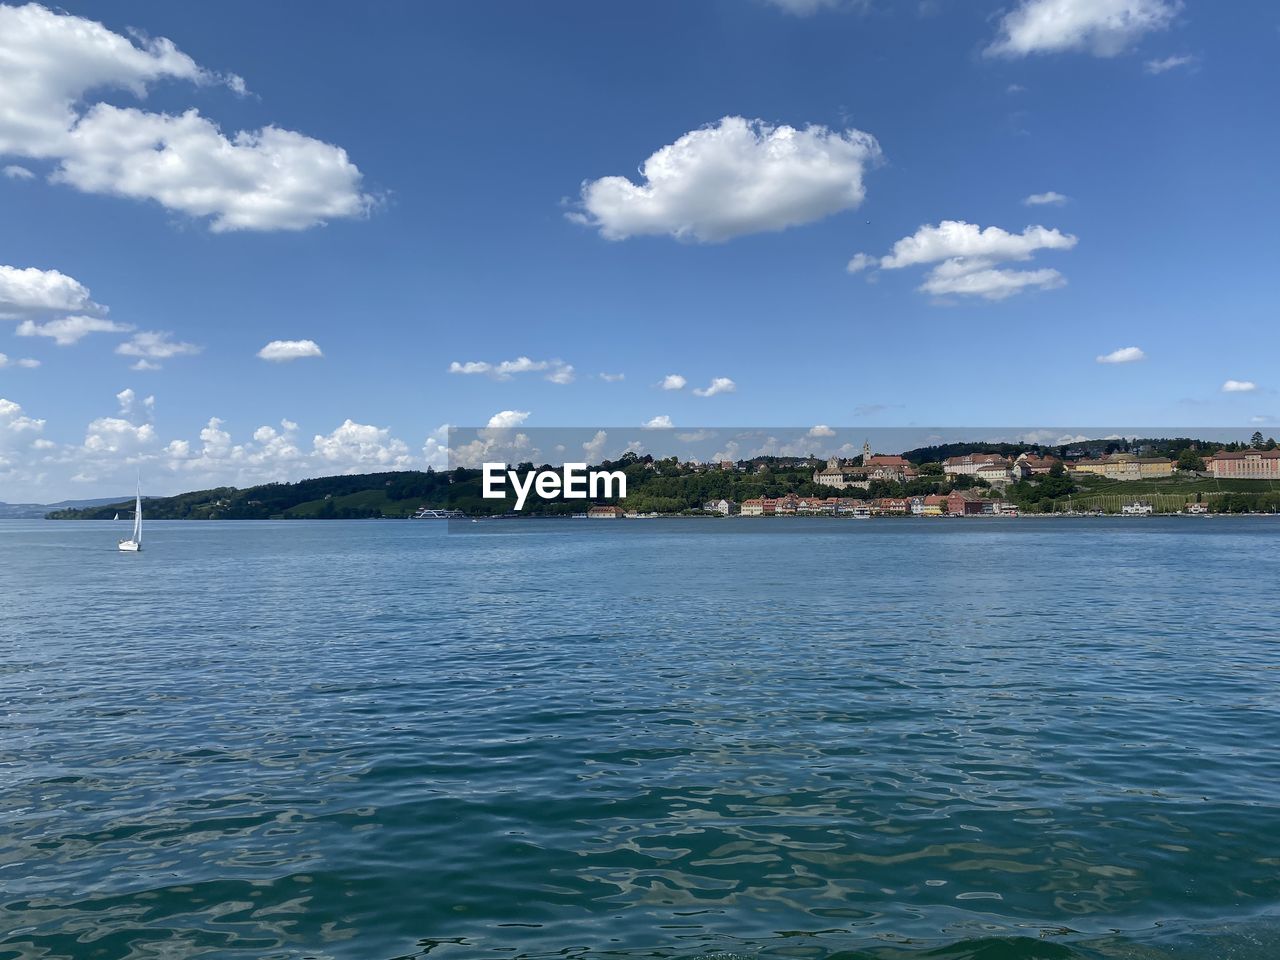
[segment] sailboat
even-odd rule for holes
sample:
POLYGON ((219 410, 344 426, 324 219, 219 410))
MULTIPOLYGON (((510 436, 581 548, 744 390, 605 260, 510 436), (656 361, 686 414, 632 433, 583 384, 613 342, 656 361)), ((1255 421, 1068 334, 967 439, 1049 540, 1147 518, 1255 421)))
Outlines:
POLYGON ((118 550, 129 552, 137 552, 141 550, 142 538, 142 503, 139 483, 136 497, 134 523, 132 537, 128 539, 121 539, 118 543, 118 550))
POLYGON ((113 516, 113 521, 119 521, 120 517, 118 512, 113 516))

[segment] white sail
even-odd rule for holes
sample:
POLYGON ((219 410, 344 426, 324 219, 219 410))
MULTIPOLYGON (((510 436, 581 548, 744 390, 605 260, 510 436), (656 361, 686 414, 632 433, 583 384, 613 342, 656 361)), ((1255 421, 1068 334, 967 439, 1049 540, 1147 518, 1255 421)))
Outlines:
POLYGON ((135 500, 134 523, 132 537, 128 540, 123 539, 118 542, 118 550, 128 552, 137 552, 141 550, 142 530, 142 502, 139 482, 135 500))

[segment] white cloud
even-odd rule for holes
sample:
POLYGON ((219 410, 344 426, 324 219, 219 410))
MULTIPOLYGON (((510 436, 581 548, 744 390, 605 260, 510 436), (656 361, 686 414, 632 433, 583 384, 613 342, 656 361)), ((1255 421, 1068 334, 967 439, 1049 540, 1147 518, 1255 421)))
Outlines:
POLYGON ((607 441, 607 432, 603 430, 598 430, 594 435, 590 441, 586 441, 582 445, 585 461, 592 464, 600 462, 603 457, 605 445, 607 441))
POLYGON ((1061 206, 1065 204, 1069 201, 1068 197, 1055 191, 1047 191, 1047 192, 1029 195, 1021 202, 1025 205, 1030 206, 1041 206, 1046 205, 1061 206))
POLYGON ((1146 355, 1143 350, 1135 346, 1130 346, 1117 349, 1107 354, 1096 356, 1096 362, 1103 364, 1120 364, 1140 361, 1146 359, 1146 355))
POLYGON ((663 429, 671 429, 675 427, 669 415, 658 415, 643 424, 642 429, 650 430, 663 429))
POLYGON ((14 366, 24 368, 35 368, 40 366, 40 361, 32 358, 24 358, 12 359, 3 353, 0 353, 0 368, 4 368, 10 366, 14 366))
POLYGON ((347 419, 330 433, 317 433, 309 449, 298 444, 298 424, 286 419, 254 429, 250 440, 236 441, 226 423, 218 417, 209 418, 196 440, 160 437, 151 421, 155 401, 126 387, 114 397, 120 413, 96 418, 86 426, 82 443, 56 443, 41 437, 46 422, 27 416, 17 403, 0 399, 0 477, 8 494, 34 500, 69 496, 73 485, 94 482, 109 492, 130 488, 139 468, 147 485, 177 491, 224 485, 243 486, 329 474, 404 469, 422 465, 444 466, 445 427, 438 431, 434 462, 425 445, 421 462, 387 429, 347 419))
POLYGON ((736 392, 736 384, 732 379, 725 377, 717 377, 712 380, 708 387, 704 388, 696 388, 692 391, 695 396, 704 397, 709 397, 724 393, 736 392))
POLYGON ((601 372, 597 375, 600 379, 606 382, 619 382, 625 380, 625 373, 619 373, 613 374, 601 372))
POLYGON ((701 442, 714 437, 717 435, 714 431, 703 429, 677 434, 677 439, 685 443, 694 443, 701 442))
POLYGON ((553 370, 545 377, 549 382, 560 384, 568 384, 573 382, 574 378, 574 369, 572 365, 562 364, 552 369, 553 370))
POLYGON ((1179 0, 1023 0, 1018 7, 1002 17, 999 37, 985 50, 988 55, 1020 57, 1035 53, 1086 51, 1102 58, 1120 54, 1146 33, 1166 29, 1170 26, 1180 6, 1179 0))
POLYGON ((323 353, 315 341, 308 339, 302 340, 275 340, 268 343, 257 353, 258 358, 275 362, 284 362, 304 358, 316 358, 323 357, 323 353))
POLYGON ((847 272, 852 273, 857 273, 873 267, 877 265, 878 261, 876 257, 863 253, 858 253, 853 256, 846 265, 847 272))
POLYGON ((1194 65, 1197 61, 1196 56, 1186 55, 1174 55, 1165 58, 1149 60, 1144 64, 1144 72, 1153 75, 1158 75, 1182 67, 1194 65))
POLYGON ((38 486, 32 467, 33 450, 39 450, 46 442, 39 437, 45 426, 45 420, 33 418, 25 414, 21 405, 16 402, 0 397, 0 478, 6 479, 6 493, 16 500, 14 484, 23 481, 38 486))
POLYGON ((101 308, 90 299, 89 290, 78 281, 56 270, 43 270, 33 267, 21 268, 0 264, 0 313, 9 315, 40 311, 81 311, 98 312, 101 308))
POLYGON ((868 5, 867 0, 765 0, 771 5, 787 13, 802 17, 810 16, 823 10, 834 10, 844 8, 866 9, 868 5))
POLYGON ((1257 390, 1257 386, 1255 382, 1229 379, 1223 383, 1221 390, 1223 392, 1230 393, 1253 392, 1257 390))
POLYGON ((687 384, 687 380, 684 376, 677 374, 669 374, 662 379, 659 384, 662 390, 675 391, 683 389, 687 384))
POLYGON ((920 289, 936 296, 944 296, 950 294, 980 296, 990 300, 1000 300, 1020 292, 1028 287, 1045 290, 1054 289, 1065 285, 1066 281, 1057 270, 1049 268, 1031 271, 990 268, 976 268, 970 263, 963 261, 946 261, 931 271, 920 289))
POLYGON ((829 438, 836 436, 836 431, 826 425, 815 425, 809 430, 807 435, 812 438, 829 438))
POLYGON ((135 454, 154 445, 157 438, 154 427, 147 423, 136 425, 126 419, 119 417, 104 417, 92 421, 88 426, 83 446, 87 453, 96 455, 111 454, 135 454))
POLYGON ((142 358, 130 365, 129 369, 142 372, 153 371, 160 370, 162 366, 149 360, 142 358))
POLYGON ((34 3, 20 7, 0 6, 0 153, 58 162, 51 179, 85 191, 156 201, 171 210, 210 220, 213 231, 303 229, 336 218, 367 214, 374 200, 361 190, 362 175, 341 148, 276 126, 224 135, 217 125, 192 108, 175 116, 100 103, 86 105, 89 93, 104 89, 122 89, 141 99, 152 82, 169 79, 201 84, 223 83, 239 94, 246 92, 242 78, 205 71, 167 39, 140 39, 137 44, 92 20, 52 11, 34 3))
POLYGON ((896 242, 891 253, 881 259, 880 266, 884 269, 895 269, 913 265, 955 259, 992 263, 1005 260, 1027 260, 1038 249, 1069 249, 1075 246, 1077 238, 1042 226, 1027 226, 1021 234, 1014 234, 997 227, 981 228, 975 224, 959 221, 942 221, 938 226, 924 225, 914 234, 896 242))
POLYGON ((492 415, 486 426, 491 429, 508 429, 520 426, 530 417, 530 411, 505 410, 492 415))
POLYGON ((348 419, 328 435, 314 435, 313 442, 315 457, 330 464, 336 464, 350 472, 373 468, 407 468, 411 462, 407 446, 401 441, 391 437, 389 429, 358 423, 348 419))
MULTIPOLYGON (((898 240, 889 254, 879 258, 880 269, 889 270, 934 263, 919 290, 936 296, 955 295, 980 296, 990 300, 1000 300, 1029 288, 1050 289, 1064 285, 1066 281, 1056 269, 1044 269, 1027 271, 997 268, 1002 261, 1026 261, 1038 250, 1069 250, 1077 244, 1077 237, 1041 226, 1028 226, 1018 235, 996 227, 983 228, 963 221, 943 221, 937 225, 923 225, 912 235, 898 240)), ((850 261, 849 269, 863 269, 876 261, 864 254, 860 254, 850 261)))
MULTIPOLYGON (((171 340, 172 334, 165 331, 143 331, 135 334, 128 340, 118 345, 115 352, 120 355, 137 357, 153 361, 184 355, 192 355, 200 353, 202 348, 194 344, 171 340)), ((142 367, 135 364, 135 369, 154 369, 154 367, 142 367)))
POLYGON ((132 417, 136 415, 142 415, 149 421, 154 414, 155 406, 155 399, 154 395, 149 395, 139 401, 136 392, 131 388, 126 388, 115 395, 119 408, 120 415, 126 417, 132 417))
POLYGON ((817 220, 860 205, 864 197, 863 172, 881 159, 880 147, 873 136, 855 129, 836 131, 814 124, 801 129, 728 115, 715 124, 690 132, 654 153, 642 164, 640 185, 618 175, 583 183, 580 209, 570 214, 572 220, 597 228, 604 237, 615 241, 638 235, 664 235, 710 243, 759 232, 776 231, 817 220))
POLYGON ((39 322, 28 319, 21 322, 16 329, 17 336, 35 336, 51 338, 59 346, 73 345, 87 335, 97 332, 122 333, 129 332, 134 329, 131 325, 119 323, 102 318, 84 315, 73 315, 47 321, 39 322))
POLYGON ((18 165, 6 165, 3 169, 4 176, 10 179, 14 179, 27 180, 34 179, 35 175, 32 171, 25 167, 18 165))
POLYGON ((523 355, 515 359, 492 363, 484 361, 451 362, 449 372, 453 374, 470 375, 486 375, 496 380, 505 381, 518 374, 532 372, 544 372, 548 381, 559 384, 568 384, 574 381, 574 366, 558 359, 546 360, 535 360, 523 355))

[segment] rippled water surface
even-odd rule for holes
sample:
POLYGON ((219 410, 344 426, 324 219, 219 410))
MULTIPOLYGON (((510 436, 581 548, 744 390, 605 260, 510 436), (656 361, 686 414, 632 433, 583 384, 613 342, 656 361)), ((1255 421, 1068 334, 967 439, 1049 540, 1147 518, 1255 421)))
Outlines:
POLYGON ((1280 941, 1280 519, 1022 520, 491 522, 446 528, 430 522, 152 523, 143 555, 118 555, 112 523, 0 522, 0 958, 446 958, 534 956, 873 958, 1276 958, 1280 941))

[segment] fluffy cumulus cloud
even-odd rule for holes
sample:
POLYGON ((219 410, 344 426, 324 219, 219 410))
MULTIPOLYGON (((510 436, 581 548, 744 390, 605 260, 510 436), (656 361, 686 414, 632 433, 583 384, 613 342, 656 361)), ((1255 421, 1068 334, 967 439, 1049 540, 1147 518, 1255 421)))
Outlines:
MULTIPOLYGON (((345 420, 329 432, 316 432, 308 443, 299 438, 300 425, 287 419, 243 431, 234 430, 221 417, 210 417, 193 437, 161 437, 154 422, 155 398, 125 387, 114 396, 115 412, 92 419, 83 429, 82 439, 59 442, 45 438, 46 422, 30 415, 16 402, 0 398, 0 475, 10 500, 42 502, 86 493, 87 484, 105 496, 130 489, 139 470, 146 488, 167 493, 225 485, 243 486, 330 474, 447 467, 447 425, 430 434, 419 457, 387 427, 345 420)), ((511 437, 512 431, 485 431, 489 436, 505 436, 510 449, 528 445, 527 438, 511 437)))
POLYGON ((675 425, 672 421, 669 415, 658 415, 645 422, 642 426, 642 429, 650 430, 665 429, 673 429, 675 425))
POLYGON ((124 90, 140 100, 154 82, 171 79, 196 84, 224 84, 240 95, 245 91, 242 78, 208 72, 166 38, 132 40, 88 19, 50 10, 35 3, 20 7, 0 6, 0 154, 53 162, 51 180, 83 191, 157 202, 168 209, 210 221, 212 230, 302 230, 332 219, 365 215, 374 201, 361 189, 362 175, 342 148, 274 125, 229 135, 193 108, 175 115, 91 101, 91 94, 106 90, 124 90))
POLYGON ((1110 57, 1122 53, 1144 34, 1169 28, 1180 7, 1178 0, 1024 0, 1002 18, 998 38, 985 50, 989 56, 1021 57, 1037 53, 1084 51, 1100 57, 1110 57))
POLYGON ((6 489, 12 499, 37 484, 42 475, 36 462, 40 453, 40 448, 48 442, 41 437, 46 420, 34 418, 26 414, 19 403, 0 397, 0 479, 6 480, 6 489))
POLYGON ((814 438, 828 438, 836 436, 836 431, 826 425, 819 424, 809 429, 807 436, 814 438))
POLYGON ((357 423, 347 418, 344 423, 327 435, 315 434, 313 441, 315 455, 324 462, 337 465, 350 473, 364 468, 404 469, 412 463, 407 444, 390 436, 390 429, 357 423))
POLYGON ((693 391, 694 395, 701 397, 711 397, 719 394, 735 392, 737 388, 735 383, 732 379, 725 377, 718 377, 713 379, 707 387, 703 388, 695 388, 693 391))
POLYGON ((515 428, 523 424, 530 416, 529 411, 505 410, 492 415, 487 424, 487 428, 499 430, 515 428))
POLYGON ((43 419, 37 420, 25 415, 20 404, 0 397, 0 435, 7 437, 12 437, 22 433, 38 433, 42 431, 45 423, 43 419))
POLYGON ((963 221, 943 221, 939 224, 921 226, 915 233, 896 242, 890 253, 877 259, 865 254, 857 254, 846 268, 852 273, 876 266, 885 271, 932 264, 919 290, 936 296, 976 296, 991 300, 1003 299, 1027 289, 1050 289, 1064 285, 1066 281, 1057 270, 1048 268, 1033 270, 1008 269, 999 265, 1007 261, 1025 262, 1040 250, 1067 251, 1076 245, 1077 237, 1041 226, 1028 226, 1019 234, 996 227, 983 228, 963 221))
POLYGON ((139 358, 139 362, 133 368, 141 370, 153 370, 158 368, 156 361, 181 356, 199 354, 202 348, 197 345, 174 340, 168 331, 143 331, 135 334, 128 340, 118 345, 115 350, 117 354, 139 358))
POLYGON ((11 358, 6 354, 0 352, 0 369, 11 366, 15 367, 33 369, 39 367, 41 364, 39 360, 32 358, 11 358))
POLYGON ((493 363, 485 361, 451 362, 449 369, 450 374, 471 375, 484 375, 496 380, 504 381, 512 379, 515 375, 533 372, 542 372, 548 381, 559 384, 567 384, 573 382, 575 375, 573 366, 559 359, 543 360, 535 360, 525 356, 520 356, 514 359, 493 363))
POLYGON ((274 362, 284 362, 306 358, 319 358, 323 356, 321 349, 315 341, 308 339, 302 340, 275 340, 268 343, 256 354, 259 358, 274 362))
POLYGON ((37 312, 52 312, 97 311, 102 309, 91 300, 89 290, 77 280, 56 270, 44 270, 32 267, 22 268, 0 264, 0 313, 11 318, 37 312))
POLYGON ((1031 206, 1042 206, 1046 205, 1057 206, 1061 206, 1067 203, 1069 199, 1068 197, 1055 191, 1049 191, 1041 193, 1033 194, 1028 196, 1022 201, 1024 205, 1031 206))
POLYGON ((674 391, 682 390, 687 384, 687 380, 684 376, 677 374, 668 374, 660 381, 659 385, 663 390, 674 391))
POLYGON ((717 243, 742 235, 779 230, 806 223, 858 206, 864 199, 864 172, 881 158, 880 146, 872 135, 855 129, 838 131, 814 124, 801 129, 728 115, 715 124, 690 132, 656 151, 642 165, 639 184, 621 176, 609 176, 583 183, 580 208, 568 214, 573 220, 596 228, 607 239, 619 240, 638 235, 669 235, 682 240, 717 243))
POLYGON ((2 167, 4 176, 10 179, 21 180, 29 180, 34 179, 35 175, 31 170, 20 165, 13 164, 2 167))
POLYGON ((41 322, 29 319, 22 321, 15 330, 19 336, 51 338, 59 346, 67 346, 75 344, 89 334, 98 332, 119 333, 131 332, 134 328, 130 325, 115 322, 105 318, 85 315, 72 315, 41 322))
POLYGON ((1109 353, 1097 356, 1096 362, 1102 364, 1121 364, 1135 362, 1146 359, 1145 351, 1136 346, 1130 346, 1117 349, 1109 353))
POLYGON ((1228 379, 1223 384, 1221 388, 1222 392, 1229 393, 1242 393, 1253 392, 1257 390, 1257 385, 1253 381, 1228 379))
POLYGON ((582 446, 585 462, 593 464, 598 463, 603 459, 608 436, 606 431, 598 430, 589 441, 584 442, 582 446))

